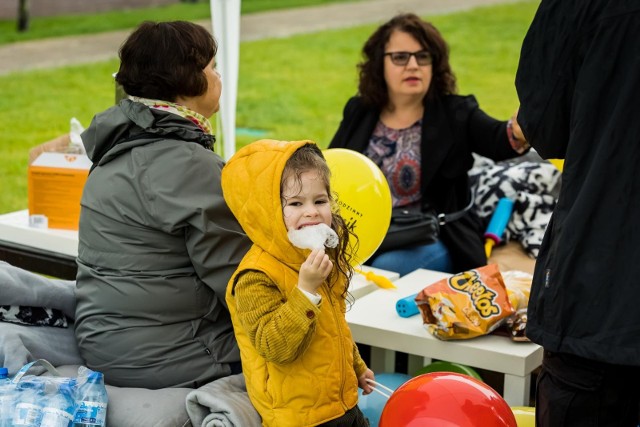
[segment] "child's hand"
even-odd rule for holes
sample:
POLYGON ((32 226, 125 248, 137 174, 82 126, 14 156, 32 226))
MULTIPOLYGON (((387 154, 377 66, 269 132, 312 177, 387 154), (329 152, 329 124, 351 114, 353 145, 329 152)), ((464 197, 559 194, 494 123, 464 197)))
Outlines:
POLYGON ((363 390, 363 395, 369 394, 373 391, 374 385, 366 380, 369 380, 375 381, 375 377, 373 372, 371 369, 367 369, 358 379, 358 383, 359 387, 363 390))
POLYGON ((326 255, 323 249, 314 249, 302 265, 300 269, 298 287, 313 294, 316 294, 318 289, 332 270, 333 265, 328 255, 326 255))

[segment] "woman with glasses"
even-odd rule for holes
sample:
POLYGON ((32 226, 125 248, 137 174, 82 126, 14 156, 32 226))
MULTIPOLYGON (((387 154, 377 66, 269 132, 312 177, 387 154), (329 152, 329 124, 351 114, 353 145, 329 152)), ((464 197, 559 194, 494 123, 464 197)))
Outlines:
MULTIPOLYGON (((366 42, 363 49, 363 60, 359 65, 359 93, 347 102, 339 128, 329 148, 347 148, 363 153, 374 161, 384 173, 390 186, 394 207, 416 206, 423 210, 431 209, 444 214, 463 210, 472 202, 467 172, 473 165, 473 152, 497 161, 525 154, 529 147, 514 117, 508 121, 495 120, 481 110, 474 96, 456 95, 456 80, 449 63, 447 44, 436 28, 413 14, 401 14, 379 27, 366 42)), ((419 268, 450 272, 462 271, 486 264, 482 223, 469 210, 460 218, 441 227, 438 241, 434 243, 414 244, 376 253, 369 262, 372 266, 405 274, 419 268)))

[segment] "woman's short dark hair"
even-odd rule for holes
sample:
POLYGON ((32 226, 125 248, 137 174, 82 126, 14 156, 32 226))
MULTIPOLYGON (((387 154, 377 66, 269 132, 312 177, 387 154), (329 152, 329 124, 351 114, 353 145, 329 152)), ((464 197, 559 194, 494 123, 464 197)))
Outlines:
POLYGON ((358 64, 359 72, 359 93, 366 104, 382 109, 388 104, 388 90, 384 75, 384 59, 385 47, 394 31, 398 30, 409 34, 417 40, 423 48, 431 53, 433 60, 432 66, 433 74, 427 97, 431 96, 456 93, 456 80, 449 63, 449 47, 439 31, 430 23, 423 20, 416 15, 411 13, 396 16, 378 28, 370 37, 365 44, 362 51, 363 61, 358 64))
POLYGON ((128 38, 119 49, 120 65, 116 79, 128 95, 174 102, 178 96, 192 97, 202 95, 207 89, 207 81, 203 70, 210 62, 217 52, 217 45, 211 34, 202 26, 187 21, 158 22, 144 21, 128 38))

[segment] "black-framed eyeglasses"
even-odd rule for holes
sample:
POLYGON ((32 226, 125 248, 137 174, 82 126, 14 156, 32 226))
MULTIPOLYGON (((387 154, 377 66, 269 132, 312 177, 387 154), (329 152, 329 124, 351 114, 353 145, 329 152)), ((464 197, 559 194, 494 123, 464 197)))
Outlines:
POLYGON ((426 50, 422 50, 415 52, 388 52, 383 55, 390 56, 391 61, 394 65, 403 66, 407 65, 411 57, 414 56, 418 65, 423 66, 432 64, 432 56, 430 52, 426 50))

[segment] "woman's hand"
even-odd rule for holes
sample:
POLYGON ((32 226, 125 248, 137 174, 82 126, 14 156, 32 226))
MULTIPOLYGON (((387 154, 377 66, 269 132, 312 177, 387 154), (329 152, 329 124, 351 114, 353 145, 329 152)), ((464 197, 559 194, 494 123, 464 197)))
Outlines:
POLYGON ((517 117, 519 109, 518 107, 511 118, 512 126, 513 137, 517 140, 520 141, 526 141, 526 139, 519 124, 518 125, 517 117))
POLYGON ((359 387, 363 390, 363 395, 369 394, 373 391, 374 385, 366 380, 374 381, 375 377, 373 372, 371 369, 367 369, 358 379, 358 383, 359 387))
POLYGON ((301 266, 299 276, 298 287, 313 294, 317 294, 317 290, 322 284, 332 270, 333 264, 323 249, 313 249, 305 261, 301 266))

